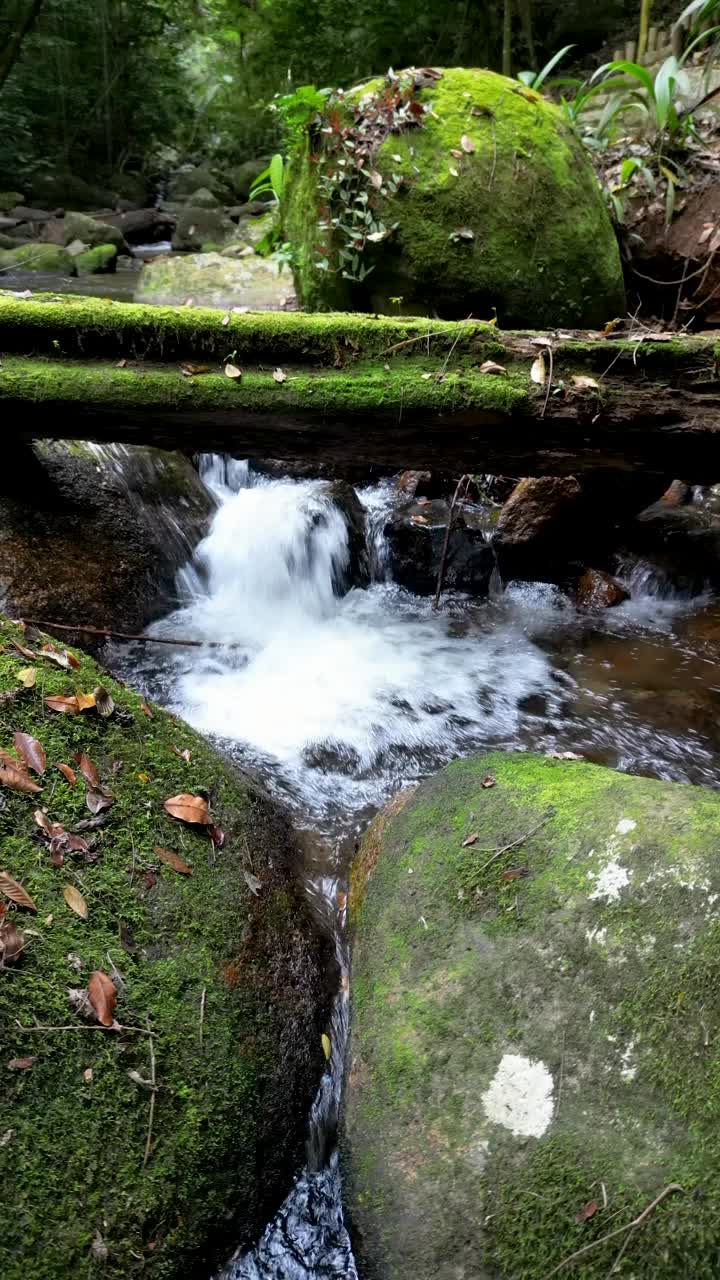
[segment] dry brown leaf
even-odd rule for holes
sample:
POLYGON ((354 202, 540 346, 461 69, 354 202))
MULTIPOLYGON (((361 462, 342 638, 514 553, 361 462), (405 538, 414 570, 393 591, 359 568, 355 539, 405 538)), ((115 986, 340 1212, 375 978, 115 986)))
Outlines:
POLYGON ((594 1217, 598 1210, 599 1205, 597 1200, 592 1200, 583 1206, 575 1216, 575 1223, 583 1223, 594 1217))
POLYGON ((42 646, 39 656, 45 660, 50 661, 63 669, 68 670, 75 664, 76 668, 79 664, 75 658, 71 663, 70 655, 67 652, 58 650, 53 644, 47 644, 42 646))
POLYGON ((45 772, 47 763, 45 752, 40 742, 31 735, 19 731, 14 734, 13 742, 16 749, 28 767, 41 776, 45 772))
POLYGON ((496 785, 496 780, 495 776, 491 773, 487 773, 483 779, 482 786, 485 790, 493 787, 496 785))
POLYGON ((81 709, 79 703, 78 697, 74 695, 58 696, 50 696, 45 698, 45 704, 49 709, 62 714, 78 714, 81 709))
POLYGON ((463 151, 467 154, 472 154, 476 151, 476 146, 473 140, 468 135, 463 135, 461 138, 461 146, 463 151))
POLYGON ((181 750, 172 744, 171 749, 172 752, 187 763, 191 763, 192 756, 188 748, 181 750))
POLYGON ((478 833, 474 833, 469 836, 463 841, 463 847, 468 847, 474 845, 478 841, 479 837, 478 833))
POLYGON ((85 780, 93 789, 101 789, 101 782, 99 772, 96 766, 84 751, 74 756, 78 764, 81 773, 85 780))
POLYGON ((224 847, 226 837, 224 830, 215 824, 210 823, 207 828, 208 834, 212 843, 216 848, 221 849, 224 847))
POLYGON ((8 1070, 16 1070, 23 1071, 32 1067, 37 1060, 37 1056, 29 1056, 21 1058, 14 1058, 8 1061, 7 1066, 8 1070))
POLYGON ((39 655, 14 639, 10 641, 13 646, 22 656, 31 661, 33 661, 37 659, 39 655))
POLYGON ((235 365, 231 363, 226 363, 224 369, 225 375, 229 378, 238 380, 242 378, 242 371, 235 365))
POLYGON ((86 793, 86 803, 87 807, 93 815, 97 815, 110 808, 114 803, 114 799, 104 792, 88 787, 86 793))
POLYGON ((572 385, 578 389, 583 390, 599 390, 599 384, 595 379, 584 375, 573 375, 571 379, 572 385))
POLYGON ((115 1004, 117 999, 117 994, 115 986, 111 978, 101 970, 95 970, 89 978, 87 995, 98 1020, 101 1025, 109 1027, 113 1025, 115 1004))
POLYGON ((99 715, 104 718, 112 717, 115 707, 114 700, 107 690, 101 686, 97 686, 93 691, 94 704, 99 715))
POLYGON ((257 897, 262 886, 262 881, 250 871, 244 869, 243 874, 248 887, 253 895, 257 897))
POLYGON ((529 875, 529 869, 525 867, 518 868, 511 868, 503 872, 501 876, 501 880, 508 882, 514 881, 529 875))
POLYGON ((93 1079, 93 1069, 89 1067, 84 1070, 83 1074, 83 1078, 86 1083, 91 1083, 93 1079))
POLYGON ((140 708, 141 710, 148 718, 153 719, 153 711, 147 703, 143 701, 140 708))
POLYGON ((503 366, 491 360, 486 360, 480 367, 480 374, 503 375, 507 376, 507 369, 503 366))
POLYGON ((163 863, 182 875, 191 875, 193 870, 191 866, 184 861, 179 855, 172 850, 157 845, 154 849, 154 853, 163 863))
POLYGON ((35 687, 37 676, 37 672, 36 668, 29 667, 17 672, 16 678, 25 688, 29 689, 35 687))
POLYGON ((0 920, 0 969, 17 963, 22 955, 26 945, 25 935, 21 932, 11 920, 0 920))
POLYGON ((278 383, 283 383, 287 379, 287 375, 282 368, 277 367, 274 371, 272 376, 274 380, 278 383))
POLYGON ((68 765, 61 762, 56 765, 56 767, 64 776, 70 785, 75 785, 77 778, 75 771, 68 765))
POLYGON ((0 872, 0 893, 2 893, 19 907, 23 907, 37 913, 37 908, 34 902, 22 884, 14 879, 6 872, 0 872))
POLYGON ((208 809, 208 803, 205 797, 182 793, 164 800, 164 809, 171 816, 181 821, 191 824, 209 825, 211 821, 208 809))
POLYGON ((95 692, 88 694, 78 692, 76 696, 79 711, 91 709, 95 707, 95 692))
POLYGON ((83 920, 87 920, 88 916, 88 908, 86 900, 80 892, 71 884, 64 885, 63 894, 65 901, 69 908, 83 920))
POLYGON ((530 375, 533 382, 540 386, 544 386, 546 382, 546 369, 544 356, 542 352, 536 358, 531 367, 530 375))
POLYGON ((0 768, 0 785, 19 792, 30 793, 40 792, 42 788, 30 778, 22 765, 5 763, 0 768))
POLYGON ((184 376, 194 376, 210 373, 210 367, 207 365, 195 364, 187 362, 181 364, 181 371, 184 376))

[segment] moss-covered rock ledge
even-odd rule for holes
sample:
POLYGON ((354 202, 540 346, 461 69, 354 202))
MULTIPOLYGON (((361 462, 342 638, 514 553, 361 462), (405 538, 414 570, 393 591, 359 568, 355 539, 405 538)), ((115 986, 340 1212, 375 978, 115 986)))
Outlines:
POLYGON ((7 949, 0 970, 0 1163, 3 1193, 0 1271, 6 1280, 76 1280, 80 1277, 207 1277, 236 1244, 254 1240, 283 1197, 302 1158, 306 1115, 324 1065, 321 1038, 328 983, 326 952, 292 883, 293 838, 285 820, 247 778, 238 775, 187 725, 147 705, 81 654, 79 668, 64 670, 48 659, 27 657, 15 643, 38 652, 43 642, 0 620, 0 749, 12 754, 15 731, 31 734, 42 744, 48 763, 37 794, 0 787, 0 870, 22 883, 38 911, 19 908, 1 891, 2 925, 21 928, 26 946, 15 964, 7 949), (73 1009, 67 991, 86 988, 94 970, 110 975, 117 992, 115 1017, 123 1030, 105 1030, 73 1009), (205 827, 189 826, 165 813, 164 799, 183 793, 209 797, 210 814, 226 838, 213 844, 205 827), (103 825, 78 831, 90 817, 78 755, 84 751, 97 768, 102 786, 114 798, 103 825), (73 716, 50 709, 47 697, 90 691, 101 684, 114 698, 115 712, 106 719, 91 708, 73 716), (61 837, 51 847, 32 815, 42 806, 49 819, 88 842, 90 852, 71 852, 61 837), (173 850, 193 871, 184 875, 158 856, 157 848, 173 850), (67 889, 83 895, 87 920, 70 908, 67 889), (34 687, 26 688, 18 677, 25 668, 36 672, 34 687))
POLYGON ((632 1280, 713 1280, 720 1272, 720 867, 720 793, 623 775, 602 768, 529 755, 495 754, 454 763, 377 820, 365 840, 350 892, 357 929, 352 981, 354 1013, 344 1144, 349 1206, 363 1273, 369 1280, 547 1280, 555 1274, 598 1280, 612 1274, 632 1280), (661 1200, 634 1233, 603 1237, 630 1223, 660 1196, 661 1200), (559 1264, 597 1243, 565 1269, 559 1264))

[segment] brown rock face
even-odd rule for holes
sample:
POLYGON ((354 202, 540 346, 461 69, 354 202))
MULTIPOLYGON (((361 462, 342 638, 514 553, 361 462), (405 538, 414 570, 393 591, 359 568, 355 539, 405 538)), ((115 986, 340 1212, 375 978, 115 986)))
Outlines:
POLYGON ((497 525, 498 534, 505 545, 523 545, 540 538, 553 540, 561 536, 579 517, 582 494, 581 486, 574 476, 525 478, 520 481, 503 507, 497 525))
POLYGON ((586 609, 608 608, 617 606, 630 598, 630 594, 620 582, 604 571, 592 569, 588 569, 579 580, 577 588, 576 600, 578 607, 586 609))

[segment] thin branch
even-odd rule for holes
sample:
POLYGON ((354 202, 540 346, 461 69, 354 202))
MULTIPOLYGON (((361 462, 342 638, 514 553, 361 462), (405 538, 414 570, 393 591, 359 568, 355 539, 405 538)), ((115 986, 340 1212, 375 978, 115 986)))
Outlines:
POLYGON ((80 624, 63 624, 52 621, 23 618, 21 621, 26 625, 36 626, 46 629, 50 628, 61 631, 87 633, 107 638, 131 642, 140 642, 195 647, 235 647, 220 641, 207 641, 184 638, 175 638, 126 633, 80 624))
POLYGON ((83 1024, 51 1025, 35 1024, 31 1026, 24 1025, 15 1019, 18 1030, 24 1033, 47 1032, 99 1031, 110 1032, 131 1032, 155 1037, 156 1033, 141 1027, 119 1024, 107 1027, 101 1024, 83 1024))
MULTIPOLYGON (((573 1253, 566 1258, 549 1273, 544 1280, 549 1280, 559 1272, 591 1251, 599 1247, 608 1241, 626 1232, 632 1232, 641 1226, 666 1197, 676 1192, 684 1193, 684 1188, 676 1183, 667 1185, 658 1196, 645 1208, 640 1215, 624 1226, 617 1228, 573 1253)), ((613 1268, 619 1260, 620 1254, 613 1268)))
POLYGON ((462 501, 466 500, 469 486, 472 481, 472 477, 468 472, 461 476, 452 499, 443 544, 438 572, 436 590, 432 606, 434 611, 438 611, 443 584, 450 538, 455 523, 457 507, 461 501, 460 496, 461 489, 464 485, 462 501))
POLYGON ((204 987, 201 995, 200 1006, 199 1035, 199 1043, 202 1047, 203 1041, 203 1029, 205 1013, 207 989, 208 988, 204 987))
POLYGON ((544 419, 546 412, 552 387, 554 368, 554 359, 552 346, 551 345, 546 348, 547 349, 550 363, 550 368, 547 383, 547 387, 542 411, 540 416, 544 419))
POLYGON ((500 848, 493 851, 487 849, 477 850, 478 853, 487 853, 492 852, 492 856, 479 870, 481 873, 503 854, 521 845, 546 824, 555 813, 555 809, 552 805, 539 822, 522 836, 500 848))
POLYGON ((148 1014, 146 1018, 148 1035, 150 1036, 149 1044, 151 1076, 150 1080, 151 1086, 150 1105, 147 1135, 142 1168, 145 1169, 150 1158, 157 1086, 156 1081, 156 1062, 154 1046, 149 1016, 148 1014))
POLYGON ((389 354, 420 341, 428 341, 432 338, 446 336, 441 330, 420 335, 417 335, 393 345, 383 350, 378 353, 378 358, 389 354))

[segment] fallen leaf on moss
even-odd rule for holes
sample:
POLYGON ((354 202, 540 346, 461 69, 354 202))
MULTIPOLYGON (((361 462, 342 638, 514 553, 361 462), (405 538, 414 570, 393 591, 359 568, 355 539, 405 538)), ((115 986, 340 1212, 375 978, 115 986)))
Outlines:
POLYGON ((28 767, 41 776, 46 771, 46 754, 39 740, 29 734, 19 731, 14 734, 13 741, 16 749, 28 767))
POLYGON ((57 695, 44 698, 45 705, 50 709, 62 714, 78 714, 81 709, 79 702, 78 697, 74 695, 57 695))
POLYGON ((64 763, 59 763, 55 766, 63 775, 71 786, 76 784, 77 776, 74 770, 68 765, 64 763))
POLYGON ((224 368, 225 375, 229 378, 238 380, 242 378, 242 371, 235 365, 231 363, 227 363, 224 368))
POLYGON ((215 824, 211 823, 207 828, 210 839, 215 848, 222 849, 224 846, 226 838, 224 830, 215 824))
POLYGON ((170 749, 177 756, 189 764, 192 758, 191 753, 188 748, 181 750, 176 747, 173 744, 170 749))
POLYGON ((141 710, 148 718, 153 719, 153 711, 147 703, 143 701, 141 704, 141 710))
POLYGON ((36 793, 41 791, 41 787, 31 779, 20 764, 14 765, 5 762, 0 768, 0 784, 11 790, 28 793, 36 793))
POLYGON ((11 1070, 16 1070, 23 1071, 32 1067, 37 1060, 37 1056, 27 1056, 29 1057, 18 1058, 14 1058, 8 1061, 7 1068, 11 1070))
POLYGON ((80 892, 72 884, 67 884, 63 890, 63 894, 65 901, 69 908, 83 920, 87 920, 88 916, 88 908, 86 900, 80 892))
POLYGON ((274 371, 272 376, 274 380, 278 383, 283 383, 287 379, 287 375, 282 368, 277 367, 274 371))
POLYGON ((462 135, 461 140, 461 146, 463 151, 467 154, 473 154, 476 150, 476 146, 473 140, 468 135, 462 135))
POLYGON ((95 790, 88 786, 86 794, 86 804, 88 808, 93 815, 97 815, 111 807, 114 803, 114 798, 101 791, 95 790))
POLYGON ((474 833, 469 836, 463 841, 463 847, 468 847, 473 845, 478 842, 479 836, 477 833, 474 833))
POLYGON ((18 962, 26 946, 25 936, 11 920, 0 921, 0 970, 4 967, 8 967, 18 962))
POLYGON ((146 784, 150 782, 150 775, 142 771, 138 772, 136 776, 141 783, 146 784))
POLYGON ((331 1042, 329 1036, 325 1033, 323 1033, 321 1039, 323 1049, 326 1060, 330 1060, 332 1052, 331 1042))
POLYGON ((111 978, 101 970, 96 970, 91 974, 88 984, 88 998, 97 1018, 101 1025, 109 1027, 113 1025, 117 994, 115 986, 111 978))
POLYGON ((546 382, 546 370, 544 356, 542 351, 536 358, 531 367, 530 373, 531 379, 534 383, 540 386, 544 386, 546 382))
POLYGON ((179 855, 172 850, 157 845, 154 849, 154 854, 166 865, 170 867, 180 874, 185 875, 191 875, 193 870, 191 866, 184 861, 179 855))
POLYGON ((579 390, 599 390, 599 384, 594 378, 583 375, 573 375, 571 379, 572 385, 579 390))
POLYGON ((262 887, 262 881, 250 871, 244 869, 243 874, 248 887, 254 896, 259 896, 259 892, 262 887))
POLYGON ((14 879, 6 872, 0 872, 0 893, 2 893, 19 907, 23 907, 37 913, 37 908, 34 902, 22 884, 14 879))
POLYGON ((98 686, 93 691, 94 704, 99 715, 104 718, 111 717, 115 709, 114 701, 111 695, 102 686, 98 686))
POLYGON ((39 656, 66 670, 79 668, 80 664, 78 660, 75 656, 64 650, 58 650, 53 644, 47 644, 42 646, 39 656))
POLYGON ((599 1205, 597 1200, 592 1200, 584 1205, 575 1216, 575 1223, 583 1223, 594 1217, 598 1210, 599 1205))
POLYGON ((207 800, 201 796, 181 793, 164 801, 164 809, 172 817, 189 824, 210 825, 211 821, 209 814, 207 800))
POLYGON ((480 374, 502 375, 507 376, 507 369, 496 362, 487 359, 480 367, 480 374))
POLYGON ((31 661, 37 660, 39 655, 14 639, 10 641, 13 646, 22 656, 31 661))
POLYGON ((495 777, 492 773, 487 773, 483 779, 482 786, 485 790, 491 788, 497 785, 497 781, 495 777))
POLYGON ((35 687, 37 676, 37 672, 36 668, 29 667, 23 669, 17 673, 16 678, 25 688, 29 689, 35 687))
POLYGON ((95 707, 95 692, 88 694, 80 692, 76 695, 79 711, 91 709, 95 707))
POLYGON ((74 755, 73 757, 78 764, 80 772, 88 784, 95 789, 100 789, 101 783, 98 769, 86 753, 82 752, 74 755))
POLYGON ((514 881, 529 875, 529 869, 525 867, 521 867, 517 868, 511 868, 503 872, 501 876, 501 880, 508 882, 514 881))

